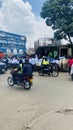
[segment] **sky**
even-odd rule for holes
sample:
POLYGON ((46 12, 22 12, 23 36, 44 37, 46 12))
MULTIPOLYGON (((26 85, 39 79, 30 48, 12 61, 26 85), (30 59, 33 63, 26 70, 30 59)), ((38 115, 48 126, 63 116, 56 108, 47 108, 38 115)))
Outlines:
MULTIPOLYGON (((36 15, 40 15, 41 9, 43 5, 43 3, 46 1, 44 0, 29 0, 27 1, 31 4, 32 8, 32 10, 35 14, 36 15)), ((23 0, 25 3, 27 0, 23 0)))
POLYGON ((46 26, 44 19, 43 20, 40 16, 41 7, 42 7, 44 2, 46 1, 44 0, 26 0, 28 1, 24 0, 0 0, 1 5, 0 8, 0 30, 7 31, 9 32, 18 34, 26 36, 27 40, 26 46, 27 48, 35 46, 34 45, 34 41, 38 39, 38 38, 49 37, 53 37, 53 31, 50 27, 46 26))

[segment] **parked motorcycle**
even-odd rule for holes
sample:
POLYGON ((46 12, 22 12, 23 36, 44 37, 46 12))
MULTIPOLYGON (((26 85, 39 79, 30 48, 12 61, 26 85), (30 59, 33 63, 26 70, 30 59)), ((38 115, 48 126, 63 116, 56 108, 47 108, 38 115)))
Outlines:
POLYGON ((57 64, 52 64, 50 63, 49 65, 45 66, 41 66, 39 70, 39 74, 40 76, 44 76, 44 74, 48 74, 50 76, 57 77, 59 73, 57 64))
POLYGON ((29 90, 31 88, 33 79, 33 74, 31 77, 27 76, 25 77, 24 75, 21 80, 22 81, 20 81, 18 76, 15 77, 15 80, 13 80, 13 76, 12 76, 13 71, 14 71, 16 70, 11 70, 11 73, 10 71, 11 77, 10 75, 7 79, 7 81, 10 87, 11 86, 18 85, 23 87, 24 89, 29 90))

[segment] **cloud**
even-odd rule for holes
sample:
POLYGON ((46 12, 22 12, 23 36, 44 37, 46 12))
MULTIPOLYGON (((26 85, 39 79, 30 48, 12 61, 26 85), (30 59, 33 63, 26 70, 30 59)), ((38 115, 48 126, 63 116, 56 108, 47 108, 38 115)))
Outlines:
POLYGON ((23 0, 3 0, 2 5, 2 7, 0 9, 0 30, 8 31, 14 33, 24 35, 27 37, 27 47, 31 46, 30 45, 30 43, 32 47, 33 45, 34 40, 40 37, 49 37, 53 36, 53 30, 52 32, 51 28, 47 27, 44 21, 44 20, 37 16, 36 18, 35 14, 32 11, 32 7, 29 2, 25 2, 24 4, 23 0))

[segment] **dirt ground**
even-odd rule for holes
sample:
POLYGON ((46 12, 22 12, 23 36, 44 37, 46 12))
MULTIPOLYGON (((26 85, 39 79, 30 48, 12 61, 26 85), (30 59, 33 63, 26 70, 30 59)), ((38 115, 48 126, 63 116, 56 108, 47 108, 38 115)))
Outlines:
POLYGON ((7 77, 10 75, 8 70, 5 74, 1 74, 0 77, 0 130, 73 130, 73 81, 71 81, 71 78, 68 73, 62 73, 60 72, 58 77, 39 76, 37 72, 34 73, 33 81, 33 85, 31 89, 28 91, 24 90, 21 86, 16 86, 12 87, 8 86, 7 81, 7 77))

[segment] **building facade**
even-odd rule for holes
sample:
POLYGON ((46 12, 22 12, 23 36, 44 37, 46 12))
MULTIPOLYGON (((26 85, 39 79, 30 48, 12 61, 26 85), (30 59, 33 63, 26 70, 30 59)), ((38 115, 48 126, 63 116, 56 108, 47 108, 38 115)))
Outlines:
POLYGON ((61 45, 61 40, 55 40, 57 39, 50 37, 52 38, 46 37, 41 38, 37 39, 34 43, 34 48, 35 50, 39 47, 51 45, 51 44, 56 45, 61 45))
POLYGON ((47 46, 48 44, 52 44, 52 38, 46 37, 42 38, 38 38, 34 43, 34 45, 35 51, 38 47, 43 46, 47 46))
POLYGON ((49 56, 50 53, 52 53, 52 57, 54 58, 58 58, 64 56, 66 58, 67 58, 71 55, 73 58, 73 45, 68 44, 66 45, 51 45, 53 44, 46 46, 41 46, 36 49, 36 54, 42 56, 40 57, 45 56, 49 56))
POLYGON ((6 54, 15 54, 26 53, 26 37, 21 35, 11 33, 3 31, 0 31, 0 51, 4 52, 6 54))

